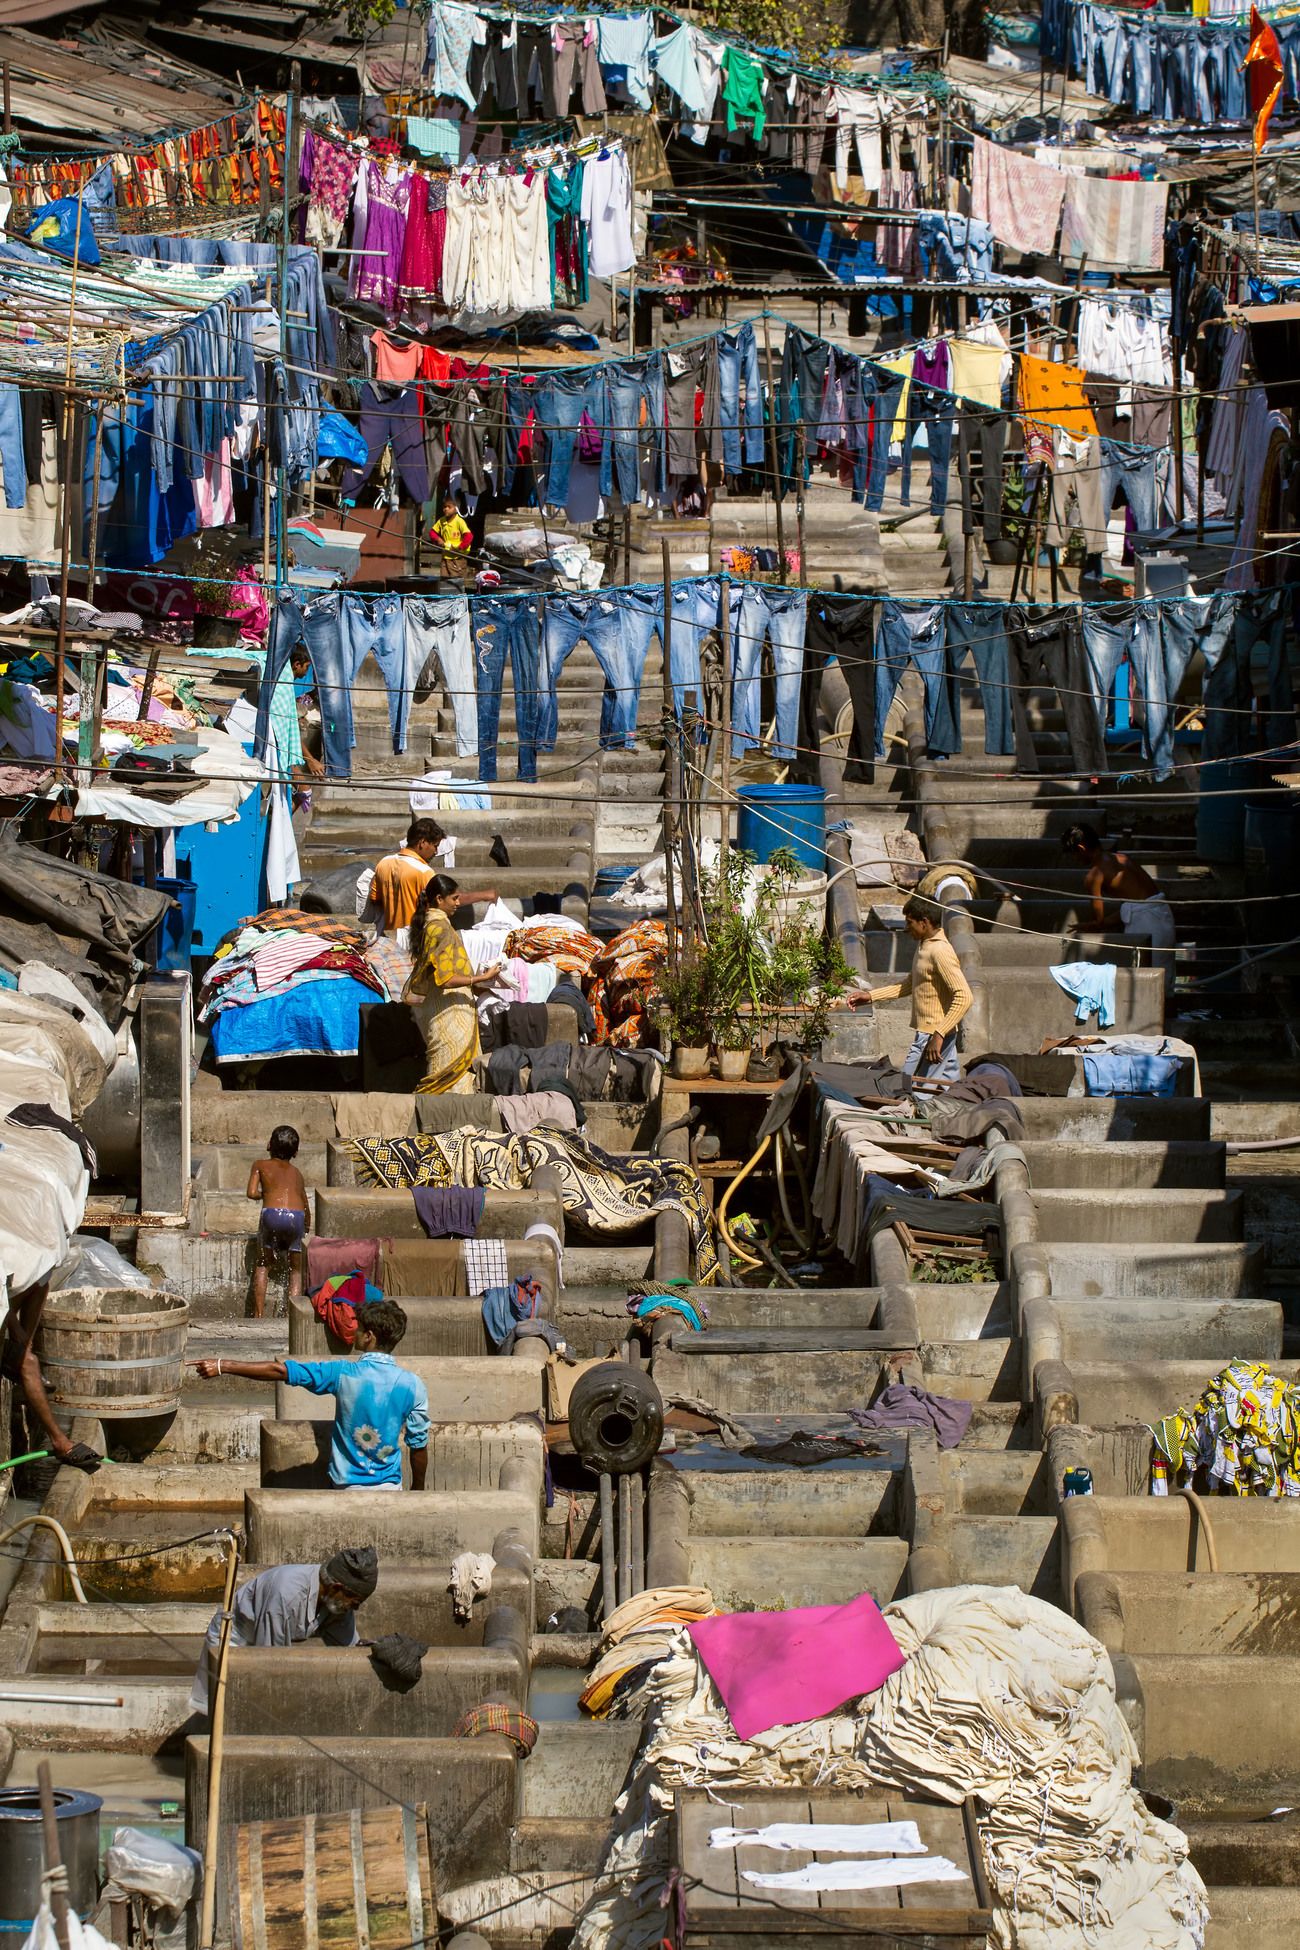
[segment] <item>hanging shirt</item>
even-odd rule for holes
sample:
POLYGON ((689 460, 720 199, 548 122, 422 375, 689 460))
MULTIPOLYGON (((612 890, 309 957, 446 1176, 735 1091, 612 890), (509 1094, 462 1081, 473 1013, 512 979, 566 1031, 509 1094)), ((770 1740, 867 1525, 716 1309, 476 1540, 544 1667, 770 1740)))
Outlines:
POLYGON ((655 68, 661 78, 678 96, 683 106, 692 117, 698 118, 706 115, 712 103, 706 92, 696 52, 695 32, 689 24, 683 23, 668 34, 660 37, 655 42, 653 58, 655 68))
POLYGON ((948 343, 952 375, 950 381, 951 389, 963 398, 994 409, 1000 408, 1003 396, 1003 384, 1011 368, 1011 355, 996 326, 990 325, 984 328, 990 336, 976 340, 973 327, 948 343))
POLYGON ((630 171, 626 155, 619 149, 605 152, 585 163, 582 188, 582 216, 589 230, 589 268, 592 275, 599 277, 613 276, 630 270, 635 262, 632 228, 632 192, 630 171))
POLYGON ((431 11, 427 41, 428 63, 431 73, 428 93, 432 96, 461 100, 471 111, 477 106, 477 99, 469 83, 468 68, 473 47, 487 42, 487 24, 474 9, 451 0, 441 0, 431 11))
POLYGON ((330 1481, 338 1487, 401 1486, 401 1440, 411 1449, 427 1449, 430 1428, 426 1385, 414 1373, 398 1366, 389 1352, 372 1351, 357 1358, 306 1362, 290 1359, 285 1362, 287 1382, 336 1399, 329 1469, 330 1481))
POLYGON ((728 47, 722 63, 723 77, 723 98, 726 109, 726 125, 728 133, 734 132, 740 121, 752 120, 754 141, 761 142, 765 127, 765 73, 760 63, 736 48, 728 47))
POLYGON ((375 376, 380 382, 406 384, 421 373, 425 348, 416 341, 400 343, 378 328, 371 336, 375 362, 375 376))
POLYGON ((597 18, 599 64, 607 73, 606 78, 613 82, 622 81, 633 104, 647 111, 652 106, 650 52, 654 36, 652 15, 647 12, 627 15, 602 15, 597 18))
POLYGON ((928 342, 923 341, 915 350, 911 377, 915 383, 940 390, 948 390, 950 381, 950 365, 948 344, 944 339, 928 342))
POLYGON ((1020 354, 1018 375, 1019 399, 1027 435, 1036 436, 1050 447, 1054 430, 1059 426, 1077 439, 1098 433, 1095 418, 1085 395, 1083 371, 1073 365, 1020 354))

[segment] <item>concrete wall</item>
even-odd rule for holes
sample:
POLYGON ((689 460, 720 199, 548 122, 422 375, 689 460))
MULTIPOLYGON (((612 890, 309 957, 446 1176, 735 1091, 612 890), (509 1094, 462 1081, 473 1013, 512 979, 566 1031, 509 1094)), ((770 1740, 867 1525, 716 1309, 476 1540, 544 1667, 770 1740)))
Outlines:
POLYGON ((1214 1573, 1203 1570, 1194 1573, 1170 1572, 1085 1573, 1076 1580, 1076 1602, 1080 1621, 1113 1652, 1135 1654, 1229 1654, 1291 1658, 1300 1654, 1300 1572, 1214 1573))
MULTIPOLYGON (((1205 1541, 1190 1504, 1183 1498, 1111 1498, 1097 1496, 1067 1499, 1062 1508, 1063 1579, 1067 1600, 1073 1605, 1076 1581, 1085 1572, 1180 1572, 1204 1569, 1209 1562, 1205 1541)), ((1217 1498, 1212 1501, 1212 1519, 1220 1572, 1300 1572, 1300 1530, 1287 1498, 1277 1502, 1254 1499, 1217 1498)))
MULTIPOLYGON (((519 1414, 540 1413, 542 1406, 541 1369, 531 1363, 502 1357, 451 1360, 416 1357, 407 1359, 400 1352, 395 1359, 426 1382, 431 1420, 441 1422, 503 1422, 519 1414)), ((276 1420, 332 1420, 333 1397, 317 1395, 306 1389, 284 1383, 276 1384, 276 1420)))
MULTIPOLYGON (((435 1492, 497 1490, 506 1463, 522 1463, 534 1474, 539 1499, 543 1483, 544 1461, 541 1429, 533 1422, 513 1422, 434 1425, 428 1448, 427 1489, 435 1492)), ((261 1427, 261 1487, 279 1489, 329 1489, 328 1464, 333 1426, 331 1422, 267 1421, 261 1427)))
POLYGON ((283 1648, 239 1648, 232 1652, 227 1669, 226 1730, 231 1737, 260 1734, 278 1722, 311 1730, 312 1737, 341 1735, 369 1739, 428 1739, 449 1737, 464 1714, 498 1692, 522 1706, 528 1690, 526 1664, 511 1651, 476 1647, 435 1647, 425 1654, 419 1679, 409 1689, 384 1682, 364 1649, 306 1645, 283 1648))
POLYGON ((883 1605, 901 1593, 909 1549, 902 1539, 880 1538, 857 1540, 842 1538, 772 1536, 765 1547, 757 1538, 690 1538, 687 1549, 689 1581, 707 1586, 721 1610, 794 1607, 845 1602, 867 1590, 883 1605))
POLYGON ((511 1492, 401 1493, 376 1489, 323 1490, 254 1490, 245 1496, 245 1531, 249 1558, 260 1563, 321 1561, 359 1534, 373 1545, 381 1559, 448 1563, 462 1550, 491 1553, 500 1534, 516 1529, 536 1555, 538 1536, 537 1499, 511 1492))

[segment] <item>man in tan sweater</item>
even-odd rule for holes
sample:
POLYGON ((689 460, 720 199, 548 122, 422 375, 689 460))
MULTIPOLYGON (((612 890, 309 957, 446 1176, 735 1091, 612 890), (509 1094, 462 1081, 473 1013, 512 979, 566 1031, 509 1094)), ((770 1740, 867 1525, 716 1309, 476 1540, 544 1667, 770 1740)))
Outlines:
POLYGON ((942 928, 941 911, 931 902, 914 896, 903 909, 907 930, 918 943, 911 971, 902 981, 875 988, 849 991, 844 998, 849 1007, 912 996, 913 1043, 902 1067, 910 1075, 945 1081, 956 1080, 961 1073, 956 1051, 956 1032, 973 999, 956 953, 942 928))

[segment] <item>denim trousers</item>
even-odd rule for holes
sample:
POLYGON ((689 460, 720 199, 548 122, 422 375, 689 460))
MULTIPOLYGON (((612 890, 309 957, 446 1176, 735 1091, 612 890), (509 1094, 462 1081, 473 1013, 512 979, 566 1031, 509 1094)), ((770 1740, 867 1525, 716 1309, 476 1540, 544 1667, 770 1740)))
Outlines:
POLYGON ((949 667, 955 679, 959 674, 967 652, 972 656, 979 682, 985 722, 985 753, 1005 755, 1015 752, 1015 745, 1011 698, 1010 656, 1003 606, 996 604, 952 603, 947 611, 949 667))
POLYGON ((1078 611, 1071 607, 1017 605, 1006 608, 1005 620, 1010 656, 1011 693, 1017 762, 1021 770, 1038 772, 1041 768, 1028 711, 1027 692, 1045 686, 1057 691, 1075 769, 1092 775, 1107 771, 1105 744, 1097 714, 1078 611))
POLYGON ((468 603, 465 597, 427 597, 409 596, 404 600, 407 664, 413 686, 418 686, 435 657, 440 667, 442 682, 453 706, 457 755, 464 756, 477 752, 478 726, 473 655, 471 646, 468 603))
MULTIPOLYGON (((722 627, 722 584, 717 576, 672 583, 671 640, 669 667, 676 715, 680 720, 688 691, 695 691, 697 705, 702 706, 701 646, 704 638, 722 627)), ((661 645, 664 641, 664 616, 663 593, 660 589, 649 598, 655 604, 655 618, 661 645)))
POLYGON ((3 469, 5 502, 10 510, 24 508, 28 485, 22 427, 21 395, 15 384, 0 385, 0 465, 3 469))
MULTIPOLYGON (((1203 695, 1206 714, 1202 753, 1205 760, 1236 756, 1261 746, 1273 749, 1295 738, 1294 700, 1287 646, 1287 619, 1291 590, 1263 590, 1237 594, 1222 592, 1212 598, 1186 599, 1184 604, 1166 606, 1171 611, 1181 611, 1192 602, 1216 605, 1209 627, 1197 640, 1207 666, 1203 695), (1262 734, 1256 719, 1255 679, 1252 669, 1259 651, 1266 673, 1266 714, 1262 734)), ((1185 619, 1171 615, 1165 629, 1188 630, 1185 619)))
POLYGON ((764 413, 755 333, 751 324, 745 324, 736 333, 720 332, 715 339, 717 363, 718 406, 717 426, 720 430, 723 467, 728 475, 738 474, 745 467, 762 467, 764 460, 764 413), (744 391, 742 448, 741 387, 744 391))
POLYGON ((1239 719, 1224 712, 1223 705, 1236 703, 1235 657, 1232 653, 1240 600, 1231 592, 1219 591, 1205 596, 1189 597, 1160 604, 1160 622, 1164 654, 1169 668, 1179 670, 1179 682, 1196 650, 1201 651, 1205 665, 1203 694, 1206 711, 1201 756, 1206 760, 1222 758, 1248 748, 1249 742, 1235 743, 1239 728, 1243 739, 1249 724, 1250 686, 1249 659, 1243 674, 1247 714, 1239 719))
POLYGON ((869 511, 879 512, 882 507, 887 479, 892 432, 904 383, 904 376, 876 369, 873 374, 876 387, 872 425, 870 465, 867 481, 865 505, 869 511))
POLYGON ((664 382, 658 353, 640 359, 626 360, 608 368, 609 411, 601 464, 601 493, 608 497, 616 488, 623 506, 633 507, 641 498, 641 409, 644 400, 654 443, 653 482, 656 487, 662 485, 664 461, 664 382))
POLYGON ((932 1080, 955 1081, 960 1078, 960 1064, 956 1049, 957 1031, 953 1030, 943 1039, 940 1056, 937 1062, 930 1062, 924 1057, 929 1038, 928 1032, 917 1031, 914 1035, 910 1049, 901 1066, 905 1074, 932 1080))
POLYGON ((630 626, 625 592, 608 595, 548 597, 542 638, 537 733, 538 750, 553 751, 558 733, 557 679, 565 662, 580 640, 588 643, 602 670, 606 686, 602 707, 601 746, 605 749, 620 748, 633 741, 636 711, 649 634, 630 626), (640 661, 634 663, 634 644, 640 642, 640 661))
POLYGON ((538 504, 563 510, 567 503, 572 469, 577 450, 580 420, 585 410, 598 428, 604 429, 607 421, 604 375, 600 370, 592 374, 559 374, 549 377, 536 388, 535 404, 538 423, 545 429, 546 463, 544 481, 539 487, 538 504))
POLYGON ((473 649, 477 689, 479 780, 487 782, 497 779, 497 751, 505 663, 509 657, 515 696, 516 725, 519 745, 517 778, 526 782, 536 782, 536 733, 539 663, 539 630, 536 603, 530 596, 474 597, 471 606, 473 649))
POLYGON ((415 676, 409 670, 402 598, 392 594, 369 596, 345 594, 343 598, 343 626, 350 682, 355 684, 367 655, 372 656, 383 677, 387 694, 394 753, 404 752, 415 676))
MULTIPOLYGON (((1172 770, 1173 731, 1163 637, 1158 604, 1120 603, 1092 606, 1083 610, 1083 640, 1100 725, 1104 734, 1115 675, 1126 659, 1132 666, 1136 690, 1143 703, 1145 722, 1143 749, 1159 779, 1168 778, 1172 770)), ((1181 678, 1181 669, 1173 686, 1174 693, 1181 678)))
MULTIPOLYGON (((830 349, 825 341, 792 326, 786 332, 778 397, 777 441, 780 470, 783 480, 793 484, 796 452, 796 427, 799 422, 810 423, 819 413, 824 389, 830 349)), ((805 442, 805 479, 810 473, 815 454, 805 442)))
POLYGON ((1101 516, 1103 527, 1107 523, 1117 495, 1122 490, 1133 514, 1138 531, 1145 534, 1153 532, 1159 524, 1159 502, 1154 452, 1104 438, 1099 441, 1098 472, 1101 501, 1101 516))
POLYGON ((853 718, 844 774, 845 782, 872 783, 874 779, 875 706, 874 653, 876 606, 875 598, 845 595, 815 594, 810 598, 807 614, 797 742, 805 754, 819 750, 821 735, 818 717, 821 689, 826 666, 837 662, 849 692, 853 718))
POLYGON ((925 692, 925 727, 928 753, 948 756, 961 749, 956 680, 948 663, 944 604, 904 603, 890 599, 881 604, 875 675, 875 758, 884 758, 884 726, 895 692, 909 664, 915 664, 922 678, 925 692))
POLYGON ((352 671, 343 596, 333 592, 303 604, 289 595, 281 595, 273 610, 266 663, 259 695, 255 750, 263 758, 269 746, 271 701, 282 671, 296 648, 305 644, 312 663, 321 715, 325 774, 333 779, 349 777, 354 739, 351 694, 352 671))
POLYGON ((910 388, 906 424, 902 450, 901 504, 910 506, 911 461, 913 444, 920 426, 925 425, 930 474, 930 512, 939 517, 946 507, 951 453, 953 417, 956 403, 951 394, 913 382, 910 388))
POLYGON ((772 755, 794 758, 802 675, 807 606, 807 592, 747 583, 741 591, 733 634, 732 673, 732 698, 733 756, 761 742, 761 675, 763 646, 769 642, 775 676, 776 734, 772 755))

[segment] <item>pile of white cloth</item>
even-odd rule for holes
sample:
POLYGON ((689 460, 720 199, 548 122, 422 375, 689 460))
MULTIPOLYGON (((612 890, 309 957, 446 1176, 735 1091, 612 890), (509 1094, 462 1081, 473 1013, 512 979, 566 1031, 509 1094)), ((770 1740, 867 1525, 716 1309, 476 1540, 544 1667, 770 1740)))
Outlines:
POLYGON ((1116 1702, 1112 1669, 1104 1648, 1065 1613, 1012 1587, 965 1586, 908 1597, 886 1608, 885 1617, 908 1661, 877 1693, 838 1714, 740 1741, 685 1631, 646 1683, 647 1730, 633 1779, 620 1799, 600 1878, 574 1934, 576 1950, 648 1950, 662 1935, 673 1798, 677 1788, 706 1786, 719 1796, 719 1821, 726 1820, 726 1794, 784 1786, 836 1791, 874 1786, 906 1790, 954 1803, 973 1796, 995 1910, 995 1937, 1006 1950, 1071 1950, 1104 1943, 1108 1950, 1202 1950, 1208 1914, 1204 1885, 1188 1860, 1185 1836, 1150 1814, 1130 1783, 1137 1749, 1116 1702))

